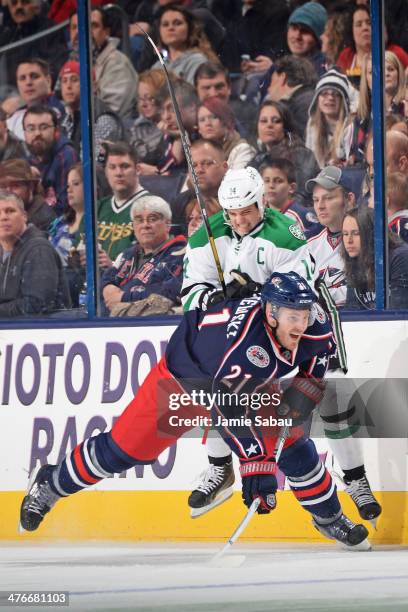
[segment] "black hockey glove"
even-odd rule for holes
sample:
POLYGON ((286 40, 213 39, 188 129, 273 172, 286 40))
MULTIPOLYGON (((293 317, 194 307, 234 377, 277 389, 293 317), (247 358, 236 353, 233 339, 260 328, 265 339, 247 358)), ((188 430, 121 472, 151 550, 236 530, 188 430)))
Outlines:
POLYGON ((323 399, 325 389, 325 385, 324 381, 316 379, 301 373, 294 378, 290 387, 283 393, 281 402, 276 410, 279 417, 291 418, 293 426, 301 425, 307 421, 316 405, 323 399))
POLYGON ((222 290, 214 289, 210 290, 207 290, 203 295, 200 306, 201 310, 206 310, 212 306, 217 304, 221 302, 226 299, 226 298, 222 290))
POLYGON ((261 502, 257 510, 258 514, 269 514, 276 506, 276 498, 277 482, 275 474, 276 464, 270 461, 264 460, 258 461, 241 463, 240 468, 240 472, 242 480, 242 497, 246 506, 250 507, 254 499, 259 497, 261 502))
POLYGON ((232 270, 230 274, 233 279, 227 286, 227 298, 232 299, 240 299, 251 296, 261 290, 261 284, 253 280, 249 275, 238 270, 232 270))

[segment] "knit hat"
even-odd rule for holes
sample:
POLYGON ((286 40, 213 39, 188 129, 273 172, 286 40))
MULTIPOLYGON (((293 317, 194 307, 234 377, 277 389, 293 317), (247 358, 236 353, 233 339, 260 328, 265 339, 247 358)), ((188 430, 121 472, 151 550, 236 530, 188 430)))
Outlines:
POLYGON ((317 99, 320 93, 328 89, 334 89, 341 94, 347 115, 350 111, 350 91, 351 85, 346 75, 343 74, 334 68, 332 68, 323 75, 318 82, 315 89, 314 95, 309 108, 309 116, 315 112, 317 104, 317 99))
POLYGON ((0 163, 0 180, 7 178, 11 178, 19 182, 38 182, 39 180, 33 173, 29 164, 26 160, 20 159, 10 159, 0 163))
POLYGON ((201 102, 201 106, 203 106, 219 119, 220 119, 225 126, 230 130, 235 129, 236 123, 236 119, 234 114, 232 110, 229 105, 224 102, 217 97, 210 97, 201 102))
POLYGON ((301 24, 310 29, 318 40, 323 33, 327 19, 327 11, 322 5, 317 2, 308 2, 293 11, 289 17, 288 25, 295 24, 301 24))
POLYGON ((59 76, 61 78, 67 74, 73 73, 78 75, 79 77, 80 73, 80 65, 78 61, 71 60, 64 63, 60 71, 59 76))

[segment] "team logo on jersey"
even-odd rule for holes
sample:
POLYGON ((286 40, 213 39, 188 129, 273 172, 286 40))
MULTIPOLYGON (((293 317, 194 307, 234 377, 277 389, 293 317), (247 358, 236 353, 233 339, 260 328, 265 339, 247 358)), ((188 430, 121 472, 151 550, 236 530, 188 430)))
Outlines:
POLYGON ((332 266, 327 266, 327 269, 321 270, 319 275, 322 279, 328 288, 338 288, 342 286, 346 285, 345 274, 344 270, 341 270, 332 266))
POLYGON ((309 320, 309 326, 313 324, 316 320, 321 324, 324 324, 326 320, 326 314, 320 305, 316 304, 314 304, 311 310, 311 314, 309 320))
POLYGON ((296 238, 300 240, 306 240, 306 238, 302 230, 298 224, 293 224, 288 227, 291 234, 296 238))
POLYGON ((316 223, 318 222, 317 218, 313 212, 307 212, 306 215, 306 220, 311 223, 316 223))
POLYGON ((247 349, 246 354, 247 357, 250 362, 259 367, 264 368, 268 366, 270 362, 270 358, 266 350, 262 347, 257 345, 253 345, 247 349))

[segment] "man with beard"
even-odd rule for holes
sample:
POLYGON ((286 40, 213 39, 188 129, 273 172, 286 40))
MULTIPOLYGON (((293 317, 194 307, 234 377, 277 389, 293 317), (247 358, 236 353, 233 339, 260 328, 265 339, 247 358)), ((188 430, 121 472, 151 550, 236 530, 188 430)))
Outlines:
POLYGON ((60 134, 57 117, 53 110, 45 106, 37 105, 28 108, 23 118, 23 126, 26 146, 29 152, 28 162, 38 169, 41 175, 41 180, 45 193, 45 198, 48 204, 54 207, 57 214, 61 214, 66 202, 67 197, 66 190, 67 176, 70 169, 78 159, 75 150, 66 138, 60 134))

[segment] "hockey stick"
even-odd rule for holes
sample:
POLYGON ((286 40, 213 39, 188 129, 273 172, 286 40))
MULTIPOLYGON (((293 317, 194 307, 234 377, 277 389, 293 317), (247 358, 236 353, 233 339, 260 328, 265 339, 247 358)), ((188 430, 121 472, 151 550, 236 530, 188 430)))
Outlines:
MULTIPOLYGON (((224 555, 229 551, 234 543, 245 529, 256 512, 260 504, 260 497, 254 499, 246 514, 227 542, 221 550, 217 552, 209 562, 210 565, 236 567, 241 566, 245 559, 245 555, 238 555, 224 559, 224 555)), ((275 471, 287 437, 289 433, 289 426, 285 426, 281 428, 271 459, 271 460, 275 465, 275 471)))
POLYGON ((200 207, 209 242, 215 262, 218 275, 224 296, 226 296, 226 287, 223 273, 217 249, 205 206, 205 203, 201 194, 198 184, 197 176, 193 164, 191 155, 189 137, 182 120, 181 114, 172 83, 162 55, 154 42, 147 32, 137 24, 135 24, 152 46, 159 60, 164 71, 171 99, 175 113, 176 119, 180 134, 181 141, 198 203, 200 207))

